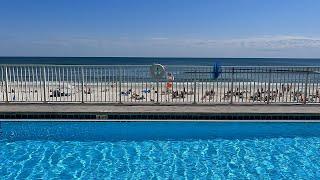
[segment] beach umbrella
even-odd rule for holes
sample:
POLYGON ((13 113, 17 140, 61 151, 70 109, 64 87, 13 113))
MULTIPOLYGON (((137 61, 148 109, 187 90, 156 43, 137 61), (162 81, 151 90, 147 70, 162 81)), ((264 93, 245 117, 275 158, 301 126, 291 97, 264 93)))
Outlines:
POLYGON ((221 67, 220 63, 215 63, 213 66, 213 70, 212 75, 213 79, 216 79, 220 76, 221 72, 221 67))

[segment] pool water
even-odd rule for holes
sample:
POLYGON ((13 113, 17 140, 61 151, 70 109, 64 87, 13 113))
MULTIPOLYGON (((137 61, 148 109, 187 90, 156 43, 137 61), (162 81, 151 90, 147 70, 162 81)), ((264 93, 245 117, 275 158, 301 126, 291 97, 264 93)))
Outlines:
POLYGON ((210 179, 313 179, 320 177, 320 123, 174 123, 106 123, 73 123, 74 127, 79 131, 64 127, 72 124, 65 123, 31 122, 1 122, 2 132, 0 136, 0 173, 2 179, 47 179, 51 178, 64 179, 78 178, 83 179, 210 179), (84 138, 84 132, 90 134, 91 138, 84 138), (142 127, 147 127, 153 129, 143 131, 142 127), (143 134, 147 135, 144 139, 141 135, 143 134), (90 131, 93 127, 97 131, 90 131), (177 136, 171 134, 175 131, 177 136), (125 125, 126 131, 122 130, 125 125), (136 132, 136 136, 132 133, 136 132))

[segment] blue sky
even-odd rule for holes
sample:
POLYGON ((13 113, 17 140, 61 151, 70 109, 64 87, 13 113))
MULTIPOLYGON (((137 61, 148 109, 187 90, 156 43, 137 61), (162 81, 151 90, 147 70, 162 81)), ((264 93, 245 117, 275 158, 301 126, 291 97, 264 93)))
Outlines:
POLYGON ((163 57, 308 57, 315 58, 320 57, 320 1, 316 0, 190 0, 80 0, 75 1, 65 0, 28 0, 24 1, 18 0, 0 0, 0 56, 140 56, 163 57))

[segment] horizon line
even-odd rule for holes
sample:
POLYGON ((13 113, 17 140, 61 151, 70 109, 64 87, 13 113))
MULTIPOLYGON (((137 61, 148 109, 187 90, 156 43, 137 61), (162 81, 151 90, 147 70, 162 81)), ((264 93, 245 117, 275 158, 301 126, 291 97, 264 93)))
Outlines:
POLYGON ((0 58, 43 58, 174 58, 178 59, 189 58, 208 59, 212 58, 213 59, 316 59, 320 59, 320 57, 277 57, 204 57, 188 56, 190 57, 175 56, 169 57, 171 56, 165 57, 167 56, 158 56, 160 57, 154 56, 1 56, 0 54, 0 58))

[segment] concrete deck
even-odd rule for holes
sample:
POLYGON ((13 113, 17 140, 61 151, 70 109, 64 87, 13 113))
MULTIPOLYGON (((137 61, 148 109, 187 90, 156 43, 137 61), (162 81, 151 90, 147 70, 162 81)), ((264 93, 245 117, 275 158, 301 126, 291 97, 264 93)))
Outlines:
POLYGON ((176 113, 181 114, 181 113, 190 114, 231 114, 244 113, 249 114, 253 113, 256 114, 279 114, 277 113, 286 114, 316 114, 320 115, 320 105, 216 105, 212 106, 192 105, 172 105, 168 106, 162 105, 119 105, 85 104, 0 104, 0 113, 58 113, 168 113, 172 114, 176 113))

